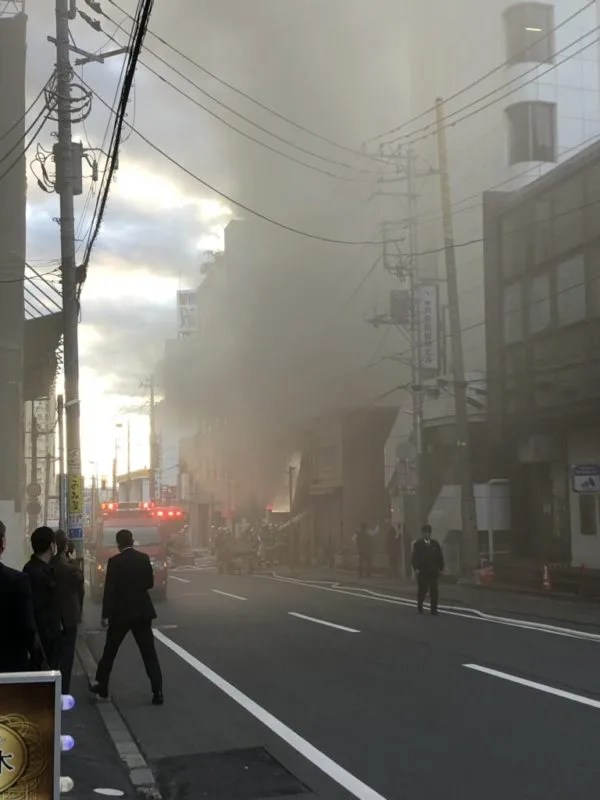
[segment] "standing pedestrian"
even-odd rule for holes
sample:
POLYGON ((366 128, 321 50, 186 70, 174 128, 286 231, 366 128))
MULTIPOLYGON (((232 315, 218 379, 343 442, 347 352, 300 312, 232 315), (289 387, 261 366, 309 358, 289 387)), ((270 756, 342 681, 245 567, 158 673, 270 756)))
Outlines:
POLYGON ((68 555, 68 540, 64 531, 58 530, 56 534, 56 554, 50 564, 54 572, 57 588, 62 627, 59 649, 59 660, 58 664, 62 677, 62 688, 63 694, 70 694, 71 674, 74 660, 78 626, 81 620, 84 592, 84 577, 81 571, 71 560, 68 555))
POLYGON ((49 527, 43 526, 34 530, 30 538, 33 553, 29 561, 24 567, 23 571, 29 576, 33 598, 34 617, 41 642, 50 669, 58 669, 59 651, 62 628, 56 579, 50 563, 56 553, 55 534, 49 527))
MULTIPOLYGON (((0 562, 0 607, 2 614, 0 625, 0 672, 20 672, 47 668, 35 624, 31 586, 29 578, 25 573, 9 568, 0 562)), ((0 520, 0 558, 6 547, 6 527, 0 520)))
POLYGON ((90 687, 93 693, 102 698, 108 697, 108 688, 111 671, 120 646, 126 635, 131 631, 141 654, 146 672, 151 684, 153 705, 163 705, 162 675, 156 651, 151 621, 157 617, 151 598, 148 593, 154 583, 153 569, 148 556, 134 549, 134 539, 131 531, 122 528, 115 537, 120 553, 108 559, 102 609, 102 625, 108 628, 103 655, 98 665, 95 684, 90 687))
POLYGON ((422 538, 414 543, 412 559, 412 565, 417 576, 418 586, 418 612, 422 614, 425 596, 429 591, 432 616, 438 614, 438 586, 439 576, 444 568, 444 561, 442 549, 438 542, 431 538, 432 530, 431 526, 427 524, 422 527, 422 538))
POLYGON ((399 532, 390 520, 387 520, 386 541, 389 562, 390 574, 391 577, 397 577, 399 573, 399 559, 401 543, 401 538, 399 532))
POLYGON ((361 522, 356 533, 356 539, 358 551, 358 576, 370 578, 371 576, 373 551, 373 538, 364 522, 361 522))

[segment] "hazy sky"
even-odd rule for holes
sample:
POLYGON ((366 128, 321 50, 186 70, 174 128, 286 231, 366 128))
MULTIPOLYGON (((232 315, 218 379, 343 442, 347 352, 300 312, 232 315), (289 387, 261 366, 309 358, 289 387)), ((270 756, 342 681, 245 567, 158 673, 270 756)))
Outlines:
MULTIPOLYGON (((84 472, 91 473, 90 460, 100 463, 100 473, 109 475, 117 421, 125 421, 125 411, 143 406, 145 397, 140 385, 162 355, 164 339, 175 335, 175 291, 197 285, 202 250, 221 248, 224 223, 242 214, 175 168, 132 134, 123 145, 118 174, 84 289, 80 333, 84 472)), ((156 0, 151 29, 222 78, 303 125, 351 147, 402 118, 405 78, 401 3, 386 0, 156 0)), ((201 94, 145 51, 143 60, 232 124, 279 149, 323 169, 362 180, 336 180, 290 162, 241 136, 172 90, 140 65, 128 118, 147 137, 194 172, 233 197, 288 224, 334 237, 372 238, 372 185, 363 174, 301 153, 255 129, 201 94)), ((186 62, 149 35, 145 44, 213 95, 270 130, 326 157, 370 170, 372 164, 307 135, 259 109, 186 62)), ((30 179, 28 258, 50 261, 58 256, 57 197, 40 193, 30 179)), ((45 38, 53 28, 52 3, 29 3, 28 92, 33 98, 52 69, 54 51, 45 38)), ((112 101, 122 61, 118 58, 85 67, 83 78, 108 101, 112 101)), ((104 17, 102 34, 93 32, 80 18, 71 26, 77 44, 88 49, 115 49, 106 32, 124 42, 124 34, 104 17)), ((92 147, 100 147, 109 119, 107 110, 97 101, 91 116, 76 132, 92 147)), ((143 413, 132 416, 134 468, 147 464, 147 419, 143 413)), ((341 270, 346 259, 364 270, 375 254, 328 250, 322 255, 341 270)), ((101 0, 107 15, 128 29, 129 21, 109 0, 101 0)), ((79 233, 86 234, 90 216, 82 216, 87 187, 77 205, 79 233)), ((49 125, 40 138, 47 149, 53 144, 49 125)), ((134 0, 122 0, 123 9, 133 12, 134 0)), ((376 341, 365 333, 367 349, 376 341)))

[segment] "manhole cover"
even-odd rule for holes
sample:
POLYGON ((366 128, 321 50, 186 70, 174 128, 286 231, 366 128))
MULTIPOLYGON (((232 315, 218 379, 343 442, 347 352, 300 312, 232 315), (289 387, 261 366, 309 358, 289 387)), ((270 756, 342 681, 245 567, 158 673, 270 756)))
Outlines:
POLYGON ((164 800, 196 800, 201 797, 210 800, 264 800, 275 797, 296 796, 310 791, 262 747, 222 752, 180 756, 162 759, 156 762, 156 772, 164 800))

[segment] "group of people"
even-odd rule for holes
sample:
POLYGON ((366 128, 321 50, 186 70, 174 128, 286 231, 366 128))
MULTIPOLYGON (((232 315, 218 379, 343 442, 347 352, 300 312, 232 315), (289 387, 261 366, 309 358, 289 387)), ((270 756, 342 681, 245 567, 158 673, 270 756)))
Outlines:
MULTIPOLYGON (((0 655, 0 672, 17 672, 47 669, 60 670, 62 677, 62 692, 69 694, 78 626, 81 620, 84 594, 84 575, 72 559, 72 549, 65 533, 43 526, 35 529, 30 538, 32 555, 21 571, 9 568, 0 562, 0 606, 3 615, 0 655)), ((0 521, 0 557, 6 548, 6 526, 0 521)))
MULTIPOLYGON (((427 524, 423 526, 421 538, 414 543, 412 550, 411 564, 417 579, 417 610, 422 615, 425 597, 429 594, 431 615, 438 615, 438 589, 439 577, 444 569, 444 558, 441 546, 432 536, 432 526, 427 524)), ((360 523, 355 537, 358 553, 358 577, 371 577, 375 539, 383 526, 368 529, 366 523, 360 523)), ((390 575, 397 578, 398 574, 402 544, 402 533, 388 520, 384 526, 386 545, 390 567, 390 575)))

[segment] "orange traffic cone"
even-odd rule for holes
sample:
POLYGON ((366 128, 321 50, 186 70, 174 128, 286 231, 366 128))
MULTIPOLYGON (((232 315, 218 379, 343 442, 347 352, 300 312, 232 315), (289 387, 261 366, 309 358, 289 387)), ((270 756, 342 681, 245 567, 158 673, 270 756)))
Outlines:
POLYGON ((544 590, 551 591, 551 582, 549 569, 547 564, 544 564, 543 569, 543 582, 542 580, 544 590))

